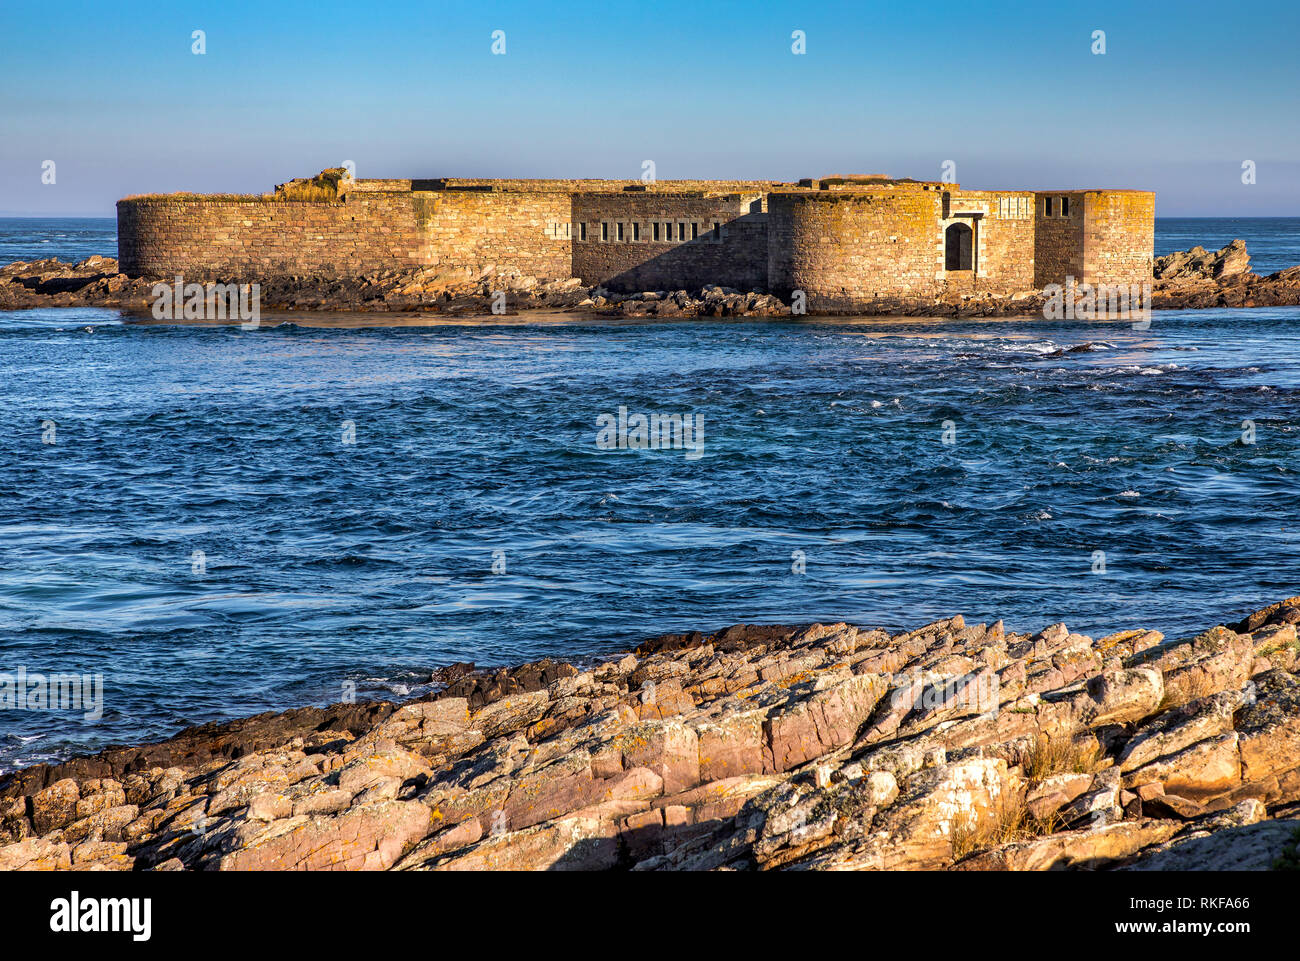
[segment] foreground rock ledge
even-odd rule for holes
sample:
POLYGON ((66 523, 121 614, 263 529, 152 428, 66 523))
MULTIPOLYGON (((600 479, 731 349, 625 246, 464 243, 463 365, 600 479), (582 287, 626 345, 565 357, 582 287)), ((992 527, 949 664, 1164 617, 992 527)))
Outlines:
POLYGON ((15 772, 0 781, 0 869, 634 869, 1164 869, 1267 868, 1295 863, 1300 811, 1300 677, 1296 676, 1300 596, 1186 640, 1167 641, 1156 631, 1131 628, 1093 641, 1057 623, 1031 636, 954 617, 894 636, 841 623, 795 627, 738 625, 712 634, 667 635, 588 670, 550 661, 492 672, 457 664, 437 672, 438 693, 418 701, 309 708, 189 729, 170 741, 15 772))

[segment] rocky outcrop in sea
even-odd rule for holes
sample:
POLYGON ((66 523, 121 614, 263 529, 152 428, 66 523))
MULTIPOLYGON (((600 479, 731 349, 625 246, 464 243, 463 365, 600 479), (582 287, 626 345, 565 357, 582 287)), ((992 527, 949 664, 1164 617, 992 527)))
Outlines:
POLYGON ((668 634, 592 666, 546 661, 511 669, 443 668, 433 675, 437 693, 406 703, 339 704, 192 728, 165 742, 19 770, 0 780, 0 869, 178 870, 339 869, 837 870, 1258 869, 1295 864, 1300 824, 1300 596, 1189 638, 1168 639, 1138 626, 1093 639, 1055 623, 1031 635, 953 617, 900 633, 836 623, 794 627, 739 625, 712 633, 668 634))
POLYGON ((1244 241, 1237 239, 1217 251, 1207 251, 1199 246, 1155 259, 1152 304, 1155 308, 1198 308, 1291 306, 1300 304, 1300 265, 1262 276, 1250 271, 1250 258, 1244 241))
MULTIPOLYGON (((576 280, 543 281, 533 276, 425 269, 384 271, 353 280, 308 276, 279 278, 260 284, 260 307, 267 310, 388 312, 456 316, 478 316, 536 310, 589 312, 606 317, 660 318, 789 316, 792 305, 762 290, 743 291, 709 284, 697 290, 615 291, 576 280)), ((1156 309, 1300 305, 1300 265, 1262 277, 1250 271, 1245 242, 1238 240, 1212 253, 1199 247, 1155 259, 1151 306, 1156 309)), ((44 307, 106 307, 148 313, 156 300, 152 290, 157 283, 175 284, 175 277, 135 278, 119 273, 116 259, 96 256, 74 264, 53 259, 14 263, 0 269, 0 311, 44 307)), ((1046 301, 1039 291, 1027 291, 1012 297, 977 294, 922 303, 881 300, 871 313, 883 316, 963 317, 1042 315, 1046 301)))
MULTIPOLYGON (((651 291, 625 294, 585 285, 575 279, 548 282, 524 275, 445 273, 431 267, 412 271, 388 271, 350 280, 321 277, 286 277, 260 283, 259 297, 261 309, 287 311, 344 311, 410 313, 452 316, 477 316, 533 310, 582 311, 615 316, 774 316, 789 313, 789 307, 777 298, 760 292, 743 292, 711 285, 696 291, 651 291)), ((19 262, 0 269, 0 309, 22 309, 38 307, 109 307, 149 314, 156 299, 152 291, 158 282, 174 286, 176 278, 134 278, 118 273, 117 260, 96 256, 75 264, 50 259, 28 263, 19 262)))

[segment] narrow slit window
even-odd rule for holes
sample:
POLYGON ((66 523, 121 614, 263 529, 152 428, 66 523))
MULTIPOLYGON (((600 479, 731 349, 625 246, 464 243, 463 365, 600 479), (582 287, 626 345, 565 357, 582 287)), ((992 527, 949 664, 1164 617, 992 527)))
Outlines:
POLYGON ((659 222, 652 222, 652 240, 657 243, 660 239, 660 226, 659 222))
POLYGON ((609 239, 608 222, 601 221, 601 241, 606 243, 609 239))
POLYGON ((624 239, 624 226, 623 222, 617 222, 616 226, 617 230, 616 237, 617 235, 617 241, 622 242, 624 239))
POLYGON ((635 221, 632 225, 632 240, 635 242, 639 242, 641 238, 640 235, 640 223, 635 221))
POLYGON ((580 240, 585 242, 587 239, 587 222, 581 222, 579 228, 580 240))

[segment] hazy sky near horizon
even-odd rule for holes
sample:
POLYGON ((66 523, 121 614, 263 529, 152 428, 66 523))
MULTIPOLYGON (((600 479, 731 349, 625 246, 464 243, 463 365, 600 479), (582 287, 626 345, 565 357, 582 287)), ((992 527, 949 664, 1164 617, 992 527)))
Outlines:
POLYGON ((1158 216, 1300 216, 1300 59, 1295 50, 1300 4, 1287 0, 1239 4, 1086 2, 1064 9, 1032 3, 730 3, 696 0, 631 4, 486 2, 262 3, 239 1, 181 3, 7 4, 0 36, 0 215, 112 215, 115 199, 133 193, 178 191, 265 192, 275 184, 351 160, 360 177, 467 176, 636 178, 650 158, 660 178, 793 179, 839 173, 876 173, 937 180, 950 159, 960 184, 977 188, 1131 187, 1156 190, 1158 216), (206 54, 192 54, 194 30, 205 30, 206 54), (806 54, 792 54, 793 31, 806 33, 806 54), (505 31, 506 54, 492 54, 494 30, 505 31), (1094 30, 1105 30, 1106 54, 1092 53, 1094 30), (55 184, 41 183, 46 160, 55 161, 55 184), (1256 166, 1256 184, 1242 184, 1245 160, 1256 166))

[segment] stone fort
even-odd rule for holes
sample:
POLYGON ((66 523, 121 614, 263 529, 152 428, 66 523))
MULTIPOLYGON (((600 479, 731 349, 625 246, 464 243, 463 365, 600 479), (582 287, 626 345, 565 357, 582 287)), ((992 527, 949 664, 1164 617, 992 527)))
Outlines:
POLYGON ((357 277, 391 270, 427 268, 450 275, 529 275, 545 281, 570 278, 620 291, 694 289, 710 284, 789 296, 803 290, 809 311, 869 311, 874 306, 1029 293, 1072 276, 1079 283, 1116 286, 1148 283, 1153 276, 1154 194, 1123 189, 972 191, 956 184, 858 175, 785 182, 464 179, 353 179, 339 169, 279 186, 267 195, 151 195, 118 201, 119 260, 127 274, 247 282, 284 276, 357 277))

